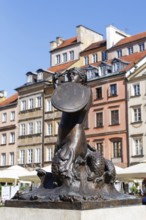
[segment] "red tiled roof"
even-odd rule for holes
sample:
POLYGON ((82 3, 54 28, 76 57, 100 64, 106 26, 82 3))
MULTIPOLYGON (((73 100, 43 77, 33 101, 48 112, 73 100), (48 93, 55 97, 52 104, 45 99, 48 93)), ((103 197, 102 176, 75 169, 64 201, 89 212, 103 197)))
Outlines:
POLYGON ((106 46, 106 40, 101 40, 103 41, 100 41, 93 43, 84 50, 80 53, 82 54, 84 52, 94 49, 100 48, 106 46))
POLYGON ((62 48, 69 46, 73 44, 77 43, 77 37, 73 37, 71 38, 66 40, 62 40, 64 41, 56 48, 52 50, 52 51, 62 48))
POLYGON ((16 100, 17 102, 18 96, 18 95, 16 92, 15 94, 11 96, 2 102, 0 103, 0 107, 8 105, 14 103, 16 100))
POLYGON ((70 67, 72 65, 79 60, 74 60, 72 61, 58 65, 50 67, 49 69, 48 67, 48 71, 57 72, 63 71, 70 67))
POLYGON ((129 62, 133 62, 136 63, 137 62, 145 56, 146 56, 146 50, 145 50, 141 52, 137 52, 130 55, 124 56, 120 58, 121 60, 129 62))
POLYGON ((129 37, 125 37, 125 38, 121 40, 111 48, 111 49, 122 45, 130 43, 134 41, 140 40, 144 38, 146 38, 146 32, 143 32, 129 37))

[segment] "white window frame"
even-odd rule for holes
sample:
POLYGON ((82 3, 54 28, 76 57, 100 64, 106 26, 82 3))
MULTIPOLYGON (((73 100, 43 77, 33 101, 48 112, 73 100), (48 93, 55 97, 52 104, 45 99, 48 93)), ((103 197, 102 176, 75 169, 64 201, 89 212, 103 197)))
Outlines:
POLYGON ((73 50, 69 52, 70 54, 70 60, 74 60, 74 51, 73 50))
POLYGON ((133 142, 134 146, 133 149, 133 153, 134 155, 132 156, 138 156, 143 155, 143 141, 141 136, 133 138, 133 142))
POLYGON ((39 108, 42 106, 42 97, 41 96, 37 96, 36 99, 36 107, 39 108))
POLYGON ((52 123, 47 123, 47 135, 52 135, 53 129, 52 123))
POLYGON ((60 64, 61 62, 61 58, 60 54, 57 54, 56 57, 56 64, 60 64))
POLYGON ((25 164, 25 150, 20 150, 19 153, 20 159, 19 164, 25 164))
POLYGON ((33 109, 34 107, 34 102, 33 98, 30 98, 28 101, 28 107, 29 109, 33 109))
POLYGON ((31 135, 35 132, 33 132, 33 126, 34 128, 33 123, 34 122, 29 122, 28 125, 28 134, 31 135))
POLYGON ((10 144, 15 143, 15 132, 11 132, 10 135, 10 144))
POLYGON ((14 152, 10 152, 9 155, 9 165, 12 165, 10 166, 14 165, 14 152))
POLYGON ((49 112, 53 110, 53 107, 50 99, 48 100, 47 101, 47 111, 49 112))
POLYGON ((141 122, 142 118, 141 111, 141 107, 139 106, 135 107, 133 107, 133 122, 141 122))
POLYGON ((140 96, 140 84, 138 83, 136 83, 132 85, 132 95, 135 96, 140 96))
POLYGON ((6 153, 1 153, 1 165, 4 166, 6 165, 6 153))
POLYGON ((85 56, 84 58, 84 62, 86 66, 87 65, 89 64, 89 56, 85 56))
POLYGON ((93 63, 96 63, 98 61, 98 57, 97 53, 95 54, 93 54, 92 57, 93 61, 92 59, 93 63))
POLYGON ((3 133, 2 136, 1 144, 4 145, 6 145, 7 141, 7 134, 5 133, 3 133))
POLYGON ((2 123, 8 122, 7 121, 7 113, 5 112, 3 113, 2 114, 2 123))
POLYGON ((46 161, 52 161, 52 148, 53 147, 49 146, 47 148, 46 161))
POLYGON ((21 111, 25 111, 26 109, 26 100, 22 100, 21 103, 21 111))
POLYGON ((33 163, 33 149, 28 149, 27 152, 27 163, 29 164, 33 163))
POLYGON ((65 53, 67 52, 63 53, 63 62, 67 62, 67 53, 65 53))
POLYGON ((35 163, 40 163, 41 161, 41 149, 40 148, 36 148, 35 151, 35 163))
POLYGON ((10 121, 14 121, 15 119, 15 111, 11 111, 10 116, 10 121))
POLYGON ((36 133, 39 134, 42 132, 42 122, 40 121, 36 121, 36 133))
POLYGON ((25 123, 21 123, 23 124, 20 124, 20 136, 25 136, 26 134, 26 127, 25 123))

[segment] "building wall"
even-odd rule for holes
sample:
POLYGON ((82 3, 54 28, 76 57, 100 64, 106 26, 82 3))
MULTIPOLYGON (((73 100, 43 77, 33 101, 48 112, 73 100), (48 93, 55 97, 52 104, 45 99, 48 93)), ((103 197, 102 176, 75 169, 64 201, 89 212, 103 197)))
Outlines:
POLYGON ((146 160, 146 145, 145 147, 146 139, 146 91, 146 74, 145 76, 146 70, 146 64, 145 64, 134 73, 133 74, 133 75, 128 78, 128 110, 129 120, 128 118, 129 124, 129 136, 130 156, 130 163, 142 162, 142 161, 146 160), (135 121, 134 110, 134 108, 138 108, 136 107, 140 108, 141 114, 141 119, 137 119, 137 121, 135 121), (138 95, 134 94, 134 90, 133 86, 137 84, 139 84, 140 90, 140 94, 138 95), (136 149, 136 140, 140 140, 141 138, 141 145, 140 147, 140 143, 137 143, 137 147, 140 148, 142 146, 143 149, 142 152, 138 150, 137 152, 136 149))
POLYGON ((17 122, 18 118, 17 120, 18 115, 17 104, 12 104, 14 105, 5 106, 0 108, 0 166, 3 167, 12 165, 17 164, 17 141, 18 137, 17 122), (3 154, 7 155, 6 156, 6 160, 4 163, 3 158, 3 154), (4 133, 6 135, 6 139, 5 144, 3 138, 4 133), (3 120, 3 114, 6 114, 6 121, 3 120), (14 160, 12 159, 10 155, 12 152, 14 155, 14 160), (14 112, 14 119, 12 116, 13 113, 11 112, 14 112), (13 135, 14 133, 14 137, 13 135))
POLYGON ((93 103, 90 109, 89 114, 88 122, 89 124, 89 129, 86 129, 86 133, 89 143, 95 147, 96 147, 97 143, 99 142, 103 142, 103 153, 106 159, 112 159, 114 163, 124 167, 126 167, 128 162, 127 159, 127 139, 126 116, 125 87, 125 82, 123 77, 117 77, 117 79, 115 78, 109 78, 105 80, 101 79, 100 81, 91 82, 92 91, 93 97, 93 103), (116 158, 114 158, 113 153, 113 139, 120 139, 122 143, 122 157, 116 158), (113 111, 114 110, 118 110, 119 112, 119 124, 113 125, 111 125, 111 111, 113 111), (99 127, 96 126, 96 114, 102 112, 103 114, 103 126, 99 127), (109 96, 109 89, 111 84, 113 84, 114 83, 118 84, 117 85, 117 96, 109 96), (96 99, 96 88, 100 88, 98 87, 102 87, 103 95, 102 94, 102 99, 96 99))

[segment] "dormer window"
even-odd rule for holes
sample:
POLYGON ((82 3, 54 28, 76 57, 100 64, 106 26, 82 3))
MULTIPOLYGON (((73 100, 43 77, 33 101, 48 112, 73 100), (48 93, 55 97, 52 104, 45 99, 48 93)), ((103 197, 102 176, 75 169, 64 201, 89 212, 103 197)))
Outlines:
POLYGON ((133 47, 132 46, 128 48, 128 52, 129 56, 131 54, 133 54, 133 47))
POLYGON ((33 81, 33 76, 31 75, 27 75, 27 83, 32 83, 33 81))
POLYGON ((67 62, 67 53, 63 53, 63 62, 67 62))
POLYGON ((40 71, 37 75, 37 77, 38 81, 43 80, 43 73, 41 72, 40 71))
POLYGON ((118 50, 117 51, 117 56, 118 58, 122 57, 122 50, 120 49, 118 50))
POLYGON ((61 60, 60 59, 60 55, 56 55, 56 64, 60 64, 61 60))
POLYGON ((89 57, 87 56, 84 57, 85 65, 88 65, 89 63, 89 57))

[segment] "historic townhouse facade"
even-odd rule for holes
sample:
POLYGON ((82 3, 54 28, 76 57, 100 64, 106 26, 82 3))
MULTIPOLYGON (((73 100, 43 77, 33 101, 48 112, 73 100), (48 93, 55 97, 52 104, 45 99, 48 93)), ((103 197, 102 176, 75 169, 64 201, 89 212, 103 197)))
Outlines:
POLYGON ((129 118, 128 116, 129 132, 129 156, 130 164, 134 164, 146 160, 146 108, 146 57, 145 57, 139 61, 136 68, 132 70, 128 72, 127 73, 127 79, 128 99, 128 112, 129 118))
POLYGON ((18 134, 17 125, 18 108, 17 102, 18 96, 19 95, 15 94, 10 97, 6 99, 1 103, 0 104, 0 168, 4 168, 8 166, 13 165, 18 163, 17 158, 17 132, 18 134))
POLYGON ((16 89, 18 93, 18 160, 20 165, 31 168, 41 167, 44 166, 45 151, 44 142, 44 125, 45 103, 45 88, 48 88, 50 86, 52 78, 52 73, 46 70, 40 69, 35 72, 37 73, 27 72, 27 83, 16 89))

